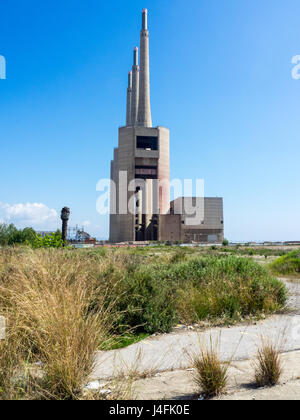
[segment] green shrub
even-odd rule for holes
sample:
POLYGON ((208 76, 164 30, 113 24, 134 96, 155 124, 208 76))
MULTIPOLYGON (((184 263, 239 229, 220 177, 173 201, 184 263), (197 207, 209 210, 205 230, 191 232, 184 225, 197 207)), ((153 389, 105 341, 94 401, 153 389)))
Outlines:
POLYGON ((148 333, 161 332, 169 332, 176 322, 176 298, 175 300, 176 291, 173 285, 167 281, 162 280, 155 267, 138 269, 132 273, 128 272, 125 274, 115 290, 118 296, 112 296, 116 301, 115 307, 116 313, 121 314, 118 323, 118 330, 121 332, 129 328, 134 328, 137 332, 144 331, 148 333))
POLYGON ((270 265, 271 270, 276 274, 282 275, 293 274, 291 275, 299 274, 300 272, 300 250, 295 250, 277 259, 273 262, 270 265))
POLYGON ((224 239, 222 243, 223 246, 227 247, 229 245, 229 241, 226 239, 224 239))
POLYGON ((215 256, 194 260, 175 268, 177 275, 181 272, 181 287, 179 292, 178 309, 181 316, 188 322, 192 322, 209 318, 217 318, 224 317, 229 320, 234 320, 249 315, 258 315, 263 312, 268 313, 274 312, 285 304, 287 296, 286 288, 281 282, 269 275, 267 271, 252 260, 230 256, 217 258, 215 256))
POLYGON ((56 231, 55 233, 52 233, 43 237, 36 235, 35 236, 31 241, 27 241, 27 244, 33 247, 34 248, 59 248, 63 247, 64 243, 62 239, 62 235, 60 231, 56 231))
POLYGON ((116 322, 118 332, 122 332, 129 328, 135 329, 139 332, 168 332, 175 325, 177 321, 189 323, 201 320, 222 318, 227 321, 239 320, 245 316, 258 316, 262 313, 271 313, 282 307, 285 303, 287 294, 285 286, 281 282, 274 278, 262 267, 252 260, 233 256, 221 256, 195 257, 175 263, 171 261, 167 263, 142 265, 142 259, 134 260, 127 255, 128 261, 122 261, 122 268, 110 265, 100 281, 105 284, 109 281, 110 296, 107 302, 109 306, 113 303, 119 316, 116 322))
POLYGON ((18 230, 13 224, 8 225, 4 224, 0 224, 0 245, 5 246, 9 246, 21 244, 25 244, 25 243, 34 241, 36 236, 36 232, 31 228, 26 228, 22 230, 18 230))
POLYGON ((170 258, 170 262, 172 263, 176 263, 185 260, 187 255, 187 251, 185 249, 179 248, 177 249, 176 249, 175 253, 172 254, 170 258))
POLYGON ((38 236, 34 229, 30 228, 26 228, 22 230, 17 229, 13 224, 8 225, 4 224, 0 224, 0 246, 4 246, 25 245, 30 246, 33 248, 59 248, 63 246, 62 236, 59 230, 44 237, 38 236))

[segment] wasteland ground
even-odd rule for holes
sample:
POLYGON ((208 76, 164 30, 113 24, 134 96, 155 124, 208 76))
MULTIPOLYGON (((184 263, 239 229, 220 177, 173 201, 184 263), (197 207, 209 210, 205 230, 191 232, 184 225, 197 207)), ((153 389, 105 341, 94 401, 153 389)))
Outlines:
POLYGON ((202 392, 195 385, 194 372, 191 366, 191 354, 196 354, 205 343, 212 342, 224 362, 231 362, 228 373, 229 383, 225 394, 217 398, 230 399, 299 399, 300 355, 300 281, 298 269, 299 248, 295 248, 291 257, 284 257, 293 249, 289 247, 223 247, 193 248, 161 246, 132 249, 56 250, 31 250, 27 248, 1 248, 0 253, 0 314, 7 318, 7 338, 0 343, 0 399, 129 399, 198 399, 202 392), (279 343, 285 368, 279 386, 266 389, 253 388, 253 361, 262 336, 279 343))

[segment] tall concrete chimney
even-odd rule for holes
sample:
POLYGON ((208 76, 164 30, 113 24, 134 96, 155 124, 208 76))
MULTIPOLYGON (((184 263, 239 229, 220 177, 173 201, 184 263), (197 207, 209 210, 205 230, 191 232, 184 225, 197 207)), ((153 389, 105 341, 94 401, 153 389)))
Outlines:
POLYGON ((142 14, 142 29, 140 35, 140 72, 139 93, 139 97, 137 125, 147 127, 152 127, 152 123, 150 101, 150 82, 149 59, 149 34, 148 27, 147 23, 148 13, 147 9, 143 9, 142 14))
POLYGON ((136 127, 138 112, 139 90, 139 71, 140 73, 138 62, 138 47, 134 47, 134 60, 132 70, 132 85, 131 106, 131 125, 136 127))
POLYGON ((132 95, 132 71, 130 71, 128 75, 128 79, 127 98, 127 103, 126 120, 126 126, 131 126, 131 113, 132 95))

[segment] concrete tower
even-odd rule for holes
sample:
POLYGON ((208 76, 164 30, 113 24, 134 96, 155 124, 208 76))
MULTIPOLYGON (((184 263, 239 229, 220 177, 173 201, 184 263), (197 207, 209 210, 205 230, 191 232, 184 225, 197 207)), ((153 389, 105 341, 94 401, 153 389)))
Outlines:
POLYGON ((147 9, 143 9, 142 14, 142 29, 140 33, 140 72, 139 95, 139 99, 137 125, 145 127, 152 127, 152 123, 150 101, 150 81, 149 58, 149 35, 147 19, 148 19, 148 13, 147 9))
POLYGON ((152 128, 152 123, 150 103, 149 48, 148 15, 145 8, 142 13, 142 29, 140 33, 140 68, 138 60, 138 47, 134 49, 133 66, 128 78, 126 126, 119 128, 118 147, 114 149, 114 155, 111 164, 111 175, 110 218, 110 242, 150 241, 174 241, 208 243, 222 242, 224 235, 223 202, 221 198, 186 197, 179 197, 170 204, 170 184, 169 129, 160 126, 152 128), (196 208, 197 218, 191 217, 196 208))
POLYGON ((149 35, 147 25, 147 10, 143 10, 142 16, 143 20, 141 35, 141 48, 140 68, 138 62, 138 48, 134 48, 134 58, 132 73, 129 77, 127 95, 127 112, 126 127, 119 127, 119 135, 118 146, 114 151, 114 157, 111 163, 111 178, 115 187, 111 189, 110 240, 114 242, 156 240, 160 240, 160 216, 168 213, 170 206, 169 171, 169 129, 162 127, 152 127, 150 104, 149 66, 149 35), (120 198, 126 192, 126 199, 120 198), (117 196, 113 199, 114 190, 117 196))
POLYGON ((130 71, 128 75, 128 80, 127 97, 127 101, 126 120, 126 126, 131 126, 131 111, 132 105, 131 107, 132 99, 132 71, 130 71))
POLYGON ((134 50, 133 60, 132 75, 132 89, 131 110, 131 126, 135 126, 137 122, 138 111, 139 91, 139 71, 140 73, 138 62, 138 47, 135 47, 134 50))

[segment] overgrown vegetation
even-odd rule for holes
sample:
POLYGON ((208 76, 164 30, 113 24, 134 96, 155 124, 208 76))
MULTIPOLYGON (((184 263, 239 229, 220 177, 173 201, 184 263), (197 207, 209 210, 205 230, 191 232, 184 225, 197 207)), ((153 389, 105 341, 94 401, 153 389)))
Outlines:
POLYGON ((262 313, 272 313, 284 305, 287 297, 285 286, 275 278, 271 277, 264 269, 252 260, 234 257, 209 257, 192 260, 173 269, 178 272, 181 278, 181 286, 179 290, 179 311, 182 317, 188 322, 197 322, 198 320, 218 318, 228 322, 238 320, 247 316, 258 316, 262 313))
POLYGON ((6 249, 1 252, 0 261, 0 313, 7 318, 7 339, 0 343, 0 398, 7 399, 25 398, 72 399, 80 396, 82 387, 92 370, 94 353, 107 338, 109 329, 108 311, 99 303, 97 312, 90 310, 90 303, 94 300, 96 288, 90 285, 88 276, 81 261, 61 251, 43 250, 38 251, 6 249), (42 363, 43 377, 37 376, 37 369, 29 370, 28 366, 34 366, 35 362, 42 363))
POLYGON ((285 303, 287 297, 285 286, 252 260, 230 256, 211 256, 195 257, 191 256, 187 259, 185 253, 179 257, 177 252, 157 262, 156 258, 121 252, 111 253, 106 261, 111 261, 99 275, 100 284, 109 284, 110 293, 106 300, 107 304, 113 301, 119 315, 116 324, 116 331, 121 334, 128 329, 134 329, 139 332, 169 332, 177 322, 192 323, 204 320, 216 320, 228 323, 239 320, 247 316, 259 316, 263 313, 268 314, 281 308, 285 303))
POLYGON ((278 275, 299 275, 300 273, 300 250, 295 250, 279 258, 270 264, 271 271, 278 275))
POLYGON ((291 251, 284 249, 275 249, 271 247, 267 248, 263 247, 243 247, 236 245, 237 246, 229 247, 224 247, 220 248, 220 252, 225 253, 237 255, 254 256, 263 256, 267 257, 272 256, 282 256, 287 254, 291 251))
POLYGON ((81 398, 81 390, 93 368, 93 354, 98 349, 109 349, 128 344, 155 332, 168 332, 179 322, 215 321, 228 322, 239 320, 246 316, 258 316, 276 311, 285 304, 286 292, 285 286, 252 260, 228 255, 196 255, 188 249, 171 249, 167 254, 152 250, 112 249, 77 250, 71 249, 33 249, 21 246, 0 248, 0 315, 7 317, 7 339, 0 343, 0 398, 6 399, 19 398, 41 398, 70 399, 81 398), (35 362, 42 362, 42 368, 36 368, 35 362))

